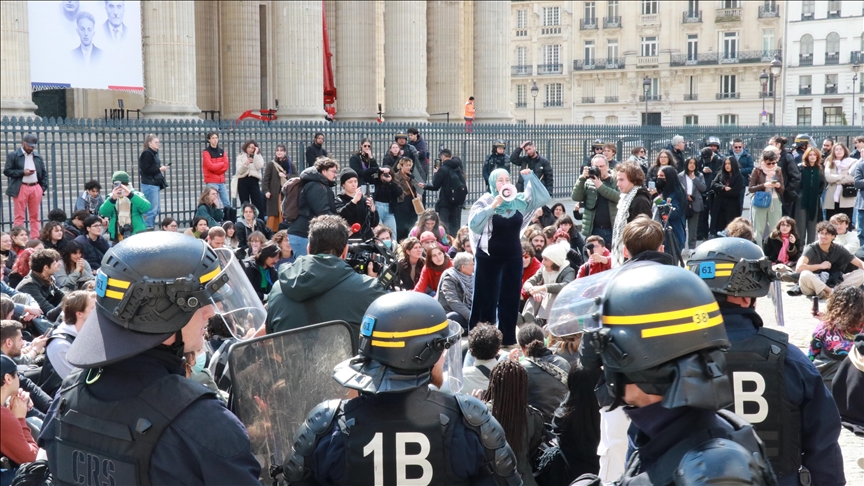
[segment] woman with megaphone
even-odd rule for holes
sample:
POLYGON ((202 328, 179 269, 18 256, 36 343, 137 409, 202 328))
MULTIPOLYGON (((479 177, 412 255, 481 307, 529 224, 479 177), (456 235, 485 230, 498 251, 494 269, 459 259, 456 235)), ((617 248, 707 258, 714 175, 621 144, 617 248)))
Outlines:
POLYGON ((496 323, 503 336, 502 345, 511 346, 516 344, 516 324, 521 287, 522 266, 522 250, 520 236, 526 227, 530 225, 533 213, 552 199, 545 186, 529 168, 520 172, 524 182, 524 192, 518 192, 511 181, 509 172, 505 169, 496 169, 489 176, 489 192, 481 196, 472 207, 469 218, 470 237, 475 254, 475 278, 473 302, 469 327, 473 327, 479 322, 496 323))

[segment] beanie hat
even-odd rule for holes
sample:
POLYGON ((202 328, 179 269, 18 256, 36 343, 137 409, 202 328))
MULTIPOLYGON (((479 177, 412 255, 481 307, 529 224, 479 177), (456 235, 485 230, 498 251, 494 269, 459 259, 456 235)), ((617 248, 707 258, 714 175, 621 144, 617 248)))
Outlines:
POLYGON ((569 246, 561 244, 554 244, 545 248, 542 253, 542 258, 547 258, 560 267, 564 267, 568 263, 567 258, 567 253, 569 249, 569 246))
POLYGON ((358 175, 354 170, 350 169, 344 169, 341 174, 340 177, 340 185, 342 185, 348 180, 352 178, 358 178, 358 175))
POLYGON ((118 180, 122 184, 126 185, 130 183, 130 178, 127 172, 121 171, 115 171, 112 176, 112 182, 117 182, 118 180))
POLYGON ((423 243, 429 241, 436 241, 436 239, 433 233, 429 231, 425 231, 421 234, 420 238, 420 242, 423 243))
POLYGON ((565 238, 569 243, 570 239, 570 235, 566 230, 562 229, 558 229, 554 234, 552 240, 554 242, 559 238, 565 238))

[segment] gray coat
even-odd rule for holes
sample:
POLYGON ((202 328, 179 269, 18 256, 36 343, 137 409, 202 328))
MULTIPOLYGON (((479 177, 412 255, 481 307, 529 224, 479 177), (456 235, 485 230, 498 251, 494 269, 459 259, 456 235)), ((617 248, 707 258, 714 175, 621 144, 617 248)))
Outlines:
POLYGON ((467 320, 470 320, 471 309, 466 303, 466 297, 462 286, 459 281, 458 277, 452 273, 459 271, 451 267, 442 274, 437 291, 436 297, 438 301, 447 313, 452 312, 456 312, 467 320))
MULTIPOLYGON (((691 205, 694 212, 700 212, 704 209, 704 205, 702 195, 707 189, 703 174, 695 171, 696 176, 693 180, 692 202, 691 205)), ((687 185, 686 183, 687 177, 686 173, 682 171, 678 175, 680 183, 686 192, 687 185)))
MULTIPOLYGON (((9 183, 5 194, 10 197, 17 197, 21 186, 24 174, 25 155, 23 149, 20 147, 14 151, 7 153, 6 161, 4 167, 3 174, 9 178, 9 183)), ((48 192, 48 176, 45 164, 41 156, 35 150, 32 152, 38 184, 43 188, 43 194, 48 192)))
POLYGON ((864 160, 855 165, 852 174, 854 178, 854 187, 858 189, 855 206, 856 210, 864 210, 864 160))

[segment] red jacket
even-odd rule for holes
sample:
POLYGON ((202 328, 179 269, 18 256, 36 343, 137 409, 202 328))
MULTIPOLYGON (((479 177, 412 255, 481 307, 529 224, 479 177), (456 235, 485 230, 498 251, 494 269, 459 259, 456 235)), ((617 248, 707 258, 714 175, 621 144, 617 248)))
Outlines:
POLYGON ((608 249, 604 248, 603 256, 607 258, 607 264, 595 263, 590 262, 590 260, 579 267, 578 273, 576 278, 581 278, 589 275, 593 275, 597 273, 611 269, 611 264, 612 260, 608 249), (587 271, 590 264, 590 273, 587 271))
POLYGON ((226 152, 220 148, 217 149, 222 152, 222 157, 215 157, 211 155, 211 151, 205 149, 202 153, 203 160, 202 167, 205 185, 207 183, 221 184, 225 183, 225 174, 230 168, 230 162, 226 152))
POLYGON ((9 409, 0 405, 0 447, 0 453, 8 458, 15 464, 21 464, 35 461, 37 453, 39 448, 32 436, 30 429, 24 419, 17 419, 9 409))
POLYGON ((428 265, 424 266, 420 276, 413 290, 416 292, 426 293, 427 288, 431 288, 433 292, 436 292, 443 272, 448 268, 452 267, 452 262, 448 260, 444 269, 440 270, 441 271, 434 270, 428 265))
MULTIPOLYGON (((527 280, 534 276, 539 269, 541 268, 542 264, 536 257, 532 257, 532 260, 528 267, 523 269, 522 282, 522 288, 527 280)), ((523 290, 521 292, 521 296, 523 300, 528 299, 529 294, 523 290)))

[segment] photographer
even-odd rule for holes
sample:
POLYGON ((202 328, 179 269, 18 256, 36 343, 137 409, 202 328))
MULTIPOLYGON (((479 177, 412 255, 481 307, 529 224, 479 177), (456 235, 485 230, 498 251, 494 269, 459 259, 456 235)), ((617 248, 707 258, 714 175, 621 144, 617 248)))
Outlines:
POLYGON ((335 320, 343 320, 355 327, 358 332, 365 310, 377 298, 386 293, 375 278, 359 274, 345 261, 348 251, 349 230, 343 218, 335 215, 323 215, 315 218, 309 223, 308 255, 298 256, 294 264, 284 266, 280 269, 278 282, 274 283, 268 299, 269 310, 266 322, 267 334, 302 327, 310 324, 335 320))
POLYGON ((608 160, 602 155, 595 155, 591 160, 592 167, 585 167, 574 188, 571 196, 573 200, 581 204, 584 208, 584 212, 582 224, 582 233, 585 238, 594 235, 599 235, 606 241, 612 241, 613 226, 617 213, 617 205, 620 198, 620 193, 616 183, 616 179, 609 174, 608 160))
POLYGON ((351 233, 350 238, 357 238, 365 240, 373 237, 372 229, 378 224, 379 220, 375 204, 371 197, 364 195, 358 181, 358 175, 353 169, 345 169, 340 176, 342 191, 336 198, 336 213, 343 217, 350 228, 356 224, 360 226, 358 231, 351 233))
POLYGON ((142 193, 131 188, 129 175, 122 171, 118 171, 113 174, 112 179, 114 186, 109 198, 103 203, 99 210, 100 215, 109 219, 108 230, 112 242, 118 242, 125 238, 143 231, 147 228, 145 222, 144 216, 151 208, 151 204, 142 193))

